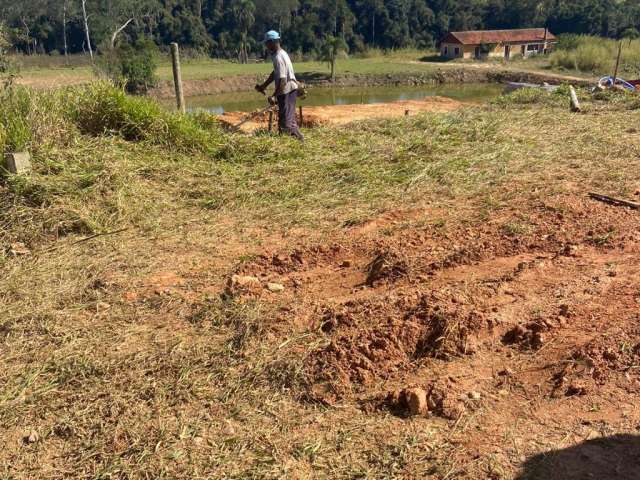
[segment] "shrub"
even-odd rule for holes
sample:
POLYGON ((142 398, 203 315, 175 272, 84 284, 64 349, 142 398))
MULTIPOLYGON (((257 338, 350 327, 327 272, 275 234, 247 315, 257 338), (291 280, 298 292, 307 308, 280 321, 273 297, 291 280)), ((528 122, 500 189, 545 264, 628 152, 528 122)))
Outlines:
POLYGON ((124 43, 114 49, 108 51, 99 58, 98 69, 117 85, 123 87, 127 92, 137 94, 144 93, 157 84, 156 74, 159 53, 156 44, 149 40, 139 40, 132 44, 124 43))

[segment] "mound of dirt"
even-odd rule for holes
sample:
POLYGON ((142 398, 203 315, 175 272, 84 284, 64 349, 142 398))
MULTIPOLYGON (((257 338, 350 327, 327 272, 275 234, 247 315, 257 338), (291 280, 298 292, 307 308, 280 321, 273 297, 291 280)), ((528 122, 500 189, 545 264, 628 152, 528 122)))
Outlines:
POLYGON ((455 298, 435 293, 424 294, 410 293, 405 295, 399 294, 361 302, 349 302, 341 306, 327 307, 323 312, 321 328, 329 337, 329 344, 310 354, 306 367, 313 384, 312 394, 318 400, 332 402, 362 386, 368 386, 379 380, 384 379, 413 363, 427 357, 444 359, 467 354, 471 336, 486 325, 484 315, 469 305, 457 303, 455 298))

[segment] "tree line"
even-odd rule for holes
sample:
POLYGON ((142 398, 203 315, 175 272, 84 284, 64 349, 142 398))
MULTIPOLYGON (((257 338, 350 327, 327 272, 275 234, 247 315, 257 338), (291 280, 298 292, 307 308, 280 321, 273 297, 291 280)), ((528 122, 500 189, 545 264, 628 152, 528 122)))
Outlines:
POLYGON ((478 29, 537 27, 545 26, 555 33, 580 33, 614 37, 636 35, 640 26, 640 3, 636 0, 26 0, 0 0, 0 27, 13 50, 25 54, 69 54, 83 52, 89 54, 112 47, 118 41, 150 40, 163 47, 174 41, 199 53, 244 61, 263 54, 261 39, 265 31, 275 29, 283 33, 285 46, 292 52, 300 55, 319 56, 325 46, 327 37, 338 38, 354 53, 373 47, 387 49, 411 47, 432 48, 447 31, 478 29))

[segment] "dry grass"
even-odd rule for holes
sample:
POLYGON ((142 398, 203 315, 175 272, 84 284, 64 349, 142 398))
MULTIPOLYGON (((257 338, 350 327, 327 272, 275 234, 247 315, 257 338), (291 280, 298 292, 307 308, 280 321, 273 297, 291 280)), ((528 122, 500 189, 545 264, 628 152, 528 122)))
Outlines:
MULTIPOLYGON (((285 138, 228 136, 209 125, 212 142, 186 151, 178 143, 159 144, 155 138, 128 140, 117 134, 90 136, 76 129, 59 139, 58 130, 33 130, 32 143, 36 172, 28 179, 6 179, 1 183, 0 288, 0 418, 4 447, 0 453, 0 479, 53 478, 448 478, 511 478, 520 459, 502 455, 459 462, 464 456, 457 442, 475 423, 474 417, 453 425, 426 419, 405 420, 382 413, 369 415, 351 404, 332 409, 304 401, 301 390, 303 358, 322 341, 319 332, 292 332, 277 304, 223 300, 216 294, 235 265, 267 244, 285 244, 290 234, 321 235, 385 209, 421 205, 449 210, 442 225, 481 222, 514 204, 535 205, 558 191, 583 196, 589 189, 628 197, 638 185, 640 137, 633 133, 621 135, 639 114, 635 111, 620 112, 628 103, 590 102, 585 115, 571 115, 561 99, 520 95, 510 100, 446 115, 430 114, 407 119, 362 123, 350 129, 320 129, 310 132, 304 147, 285 138), (74 245, 83 236, 125 228, 129 231, 74 245), (14 242, 24 242, 33 253, 15 258, 9 251, 14 242), (159 272, 169 272, 180 280, 158 280, 159 272)), ((559 443, 567 432, 555 432, 549 439, 559 443)))

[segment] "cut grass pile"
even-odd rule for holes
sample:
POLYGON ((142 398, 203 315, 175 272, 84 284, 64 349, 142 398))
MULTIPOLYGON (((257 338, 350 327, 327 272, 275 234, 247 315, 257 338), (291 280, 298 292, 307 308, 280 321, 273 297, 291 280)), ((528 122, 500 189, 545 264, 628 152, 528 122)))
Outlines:
MULTIPOLYGON (((221 287, 231 269, 261 247, 302 236, 321 235, 368 218, 383 210, 427 206, 449 213, 437 220, 444 228, 458 221, 476 225, 516 204, 522 207, 521 221, 526 223, 526 207, 540 205, 549 194, 569 193, 581 196, 592 190, 629 197, 638 185, 640 139, 636 133, 622 134, 639 118, 628 97, 591 101, 584 95, 586 114, 570 115, 566 97, 523 90, 490 105, 448 114, 433 114, 309 131, 304 146, 284 137, 226 135, 205 115, 177 117, 144 100, 130 98, 104 84, 55 93, 11 92, 17 98, 0 106, 4 148, 27 147, 33 154, 35 172, 29 177, 5 177, 0 182, 0 418, 4 447, 0 453, 0 478, 306 478, 314 475, 327 478, 451 477, 462 468, 451 462, 456 447, 443 424, 404 420, 385 414, 368 415, 352 405, 330 408, 306 402, 300 390, 302 358, 319 342, 316 332, 292 334, 276 305, 222 300, 206 287, 221 287), (87 236, 124 229, 128 232, 78 243, 87 236), (17 242, 25 243, 31 254, 12 254, 17 242), (172 287, 183 284, 193 296, 186 296, 172 287), (169 271, 177 277, 169 282, 159 272, 169 271)), ((519 459, 501 466, 491 458, 472 460, 478 472, 510 469, 519 459)))

